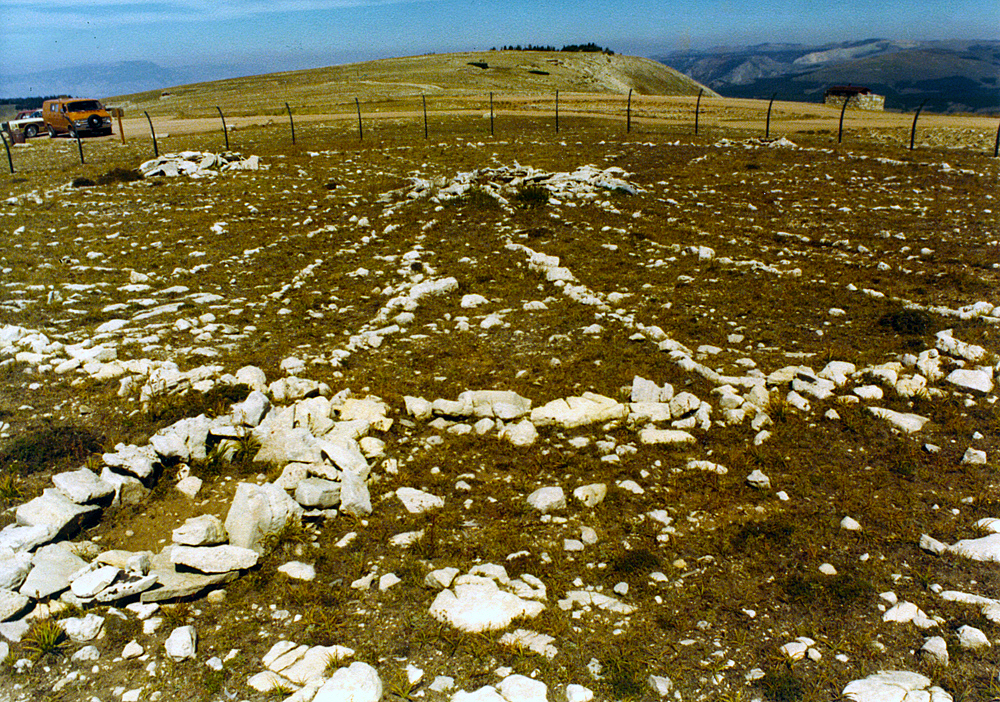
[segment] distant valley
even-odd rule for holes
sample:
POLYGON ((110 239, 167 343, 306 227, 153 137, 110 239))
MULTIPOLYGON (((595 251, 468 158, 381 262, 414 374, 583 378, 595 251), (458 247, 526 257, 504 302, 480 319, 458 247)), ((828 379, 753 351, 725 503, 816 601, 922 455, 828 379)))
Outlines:
POLYGON ((912 111, 925 101, 927 111, 945 112, 1000 113, 1000 41, 899 42, 881 39, 870 39, 864 41, 814 46, 795 44, 765 44, 743 47, 725 47, 696 51, 675 52, 657 59, 726 96, 765 99, 774 94, 781 100, 821 102, 826 88, 838 84, 863 85, 886 97, 886 109, 912 111))

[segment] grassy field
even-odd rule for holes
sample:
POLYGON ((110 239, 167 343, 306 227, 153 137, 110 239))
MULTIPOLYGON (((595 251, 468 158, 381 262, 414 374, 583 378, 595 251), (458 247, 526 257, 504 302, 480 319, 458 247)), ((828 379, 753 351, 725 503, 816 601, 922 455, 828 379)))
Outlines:
MULTIPOLYGON (((389 699, 450 699, 428 687, 436 675, 452 676, 463 691, 497 683, 501 666, 545 682, 554 701, 570 682, 590 687, 598 700, 656 700, 647 676, 668 676, 683 700, 835 701, 849 682, 880 670, 917 670, 963 702, 997 700, 996 655, 958 646, 958 627, 973 624, 1000 646, 1000 625, 975 608, 941 598, 943 590, 997 597, 998 565, 922 551, 922 533, 948 543, 975 536, 977 519, 1000 516, 995 463, 1000 416, 994 392, 972 394, 933 376, 918 393, 887 379, 884 363, 909 382, 920 373, 909 358, 934 347, 942 329, 998 358, 996 319, 959 311, 979 302, 998 306, 997 161, 988 119, 929 117, 910 152, 908 116, 851 114, 843 142, 836 144, 836 115, 819 105, 776 104, 772 133, 794 145, 761 141, 766 103, 706 99, 698 136, 691 127, 694 97, 634 97, 632 132, 625 132, 624 96, 568 89, 556 134, 552 97, 532 85, 502 99, 491 138, 481 82, 429 99, 444 80, 413 72, 411 95, 367 93, 364 138, 359 140, 352 93, 304 83, 298 96, 295 140, 264 85, 279 78, 130 98, 127 115, 148 108, 161 134, 160 151, 223 150, 213 104, 232 112, 231 149, 259 156, 265 170, 71 187, 153 157, 143 123, 128 121, 124 146, 115 137, 84 142, 85 167, 70 140, 40 140, 14 150, 16 174, 0 181, 5 296, 0 321, 67 344, 94 338, 98 327, 119 318, 127 324, 100 337, 123 359, 171 360, 184 370, 215 363, 227 374, 252 363, 276 381, 289 355, 305 361, 304 377, 388 403, 392 420, 370 482, 374 512, 363 521, 343 515, 286 532, 262 564, 226 587, 224 601, 195 598, 162 607, 165 625, 150 635, 132 615, 107 617, 99 667, 70 659, 78 643, 18 673, 12 663, 32 652, 15 642, 0 674, 0 700, 84 700, 119 688, 176 700, 269 699, 245 686, 274 642, 347 646, 381 673, 389 699), (591 391, 626 403, 636 376, 691 393, 712 408, 711 419, 683 449, 642 443, 643 421, 622 419, 573 428, 543 427, 531 446, 408 416, 403 396, 454 399, 465 390, 513 390, 538 405, 591 391), (501 631, 468 635, 429 616, 428 571, 486 563, 539 577, 549 592, 542 615, 513 624, 554 637, 554 658, 500 643, 501 631), (661 347, 655 329, 690 351, 689 360, 724 377, 765 377, 790 365, 820 373, 832 360, 853 363, 858 371, 829 396, 796 408, 789 377, 770 382, 760 425, 725 419, 719 383, 661 347), (495 170, 517 164, 552 173, 619 167, 633 192, 598 188, 584 197, 503 187, 495 170), (455 292, 423 299, 404 328, 339 360, 354 336, 383 324, 381 311, 415 279, 457 279, 455 292), (592 509, 571 498, 566 508, 542 518, 524 500, 538 487, 595 484, 608 486, 608 498, 592 509), (583 304, 531 265, 528 250, 554 257, 599 304, 583 304), (162 645, 171 628, 187 622, 200 632, 198 659, 172 664, 162 645), (631 615, 557 605, 569 592, 591 588, 636 608, 631 615), (938 619, 933 629, 883 621, 889 591, 938 619), (394 496, 399 487, 418 487, 446 500, 439 511, 410 515, 394 496), (456 198, 408 196, 419 178, 439 188, 472 171, 477 186, 456 198), (873 405, 929 419, 917 434, 902 434, 869 412, 873 405), (943 636, 952 658, 945 668, 917 654, 927 636, 943 636), (316 581, 291 581, 276 569, 291 559, 315 564, 316 581), (370 572, 399 576, 395 588, 352 589, 352 582, 370 572), (821 656, 792 661, 780 648, 802 635, 821 656), (132 638, 146 647, 145 659, 116 659, 132 638), (390 545, 391 536, 421 530, 424 536, 408 548, 390 545), (566 548, 585 526, 598 536, 581 551, 566 548), (745 479, 756 468, 769 476, 770 488, 753 488, 745 479), (435 104, 426 140, 419 96, 435 104), (987 452, 986 464, 961 463, 970 446, 987 452), (413 689, 405 682, 407 664, 425 671, 413 689), (238 650, 217 673, 204 661, 238 650), (882 399, 863 399, 854 389, 871 385, 882 399), (461 306, 468 293, 486 298, 479 308, 461 306), (846 515, 862 524, 859 532, 840 528, 846 515), (710 461, 728 471, 703 470, 691 461, 710 461), (149 278, 131 288, 133 271, 149 278)), ((78 467, 119 442, 143 444, 158 430, 184 417, 228 412, 227 392, 165 394, 147 403, 79 370, 55 374, 53 361, 10 354, 0 357, 0 456, 9 508, 40 494, 54 472, 78 467)), ((186 517, 210 512, 224 518, 238 480, 274 480, 278 467, 243 461, 192 464, 206 485, 194 501, 171 488, 178 466, 168 466, 146 502, 111 513, 77 538, 108 548, 159 550, 186 517)), ((489 74, 461 59, 453 72, 459 83, 489 74)), ((537 57, 503 54, 504 59, 542 70, 537 57)), ((962 360, 942 352, 945 373, 962 360)))

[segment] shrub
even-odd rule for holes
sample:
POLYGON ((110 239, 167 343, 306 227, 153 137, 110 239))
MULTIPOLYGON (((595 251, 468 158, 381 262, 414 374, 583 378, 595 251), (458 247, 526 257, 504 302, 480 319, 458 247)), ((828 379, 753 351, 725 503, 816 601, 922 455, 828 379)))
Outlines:
POLYGON ((927 334, 933 330, 933 319, 930 314, 921 310, 904 309, 884 314, 877 322, 882 328, 889 328, 900 334, 922 336, 927 334))

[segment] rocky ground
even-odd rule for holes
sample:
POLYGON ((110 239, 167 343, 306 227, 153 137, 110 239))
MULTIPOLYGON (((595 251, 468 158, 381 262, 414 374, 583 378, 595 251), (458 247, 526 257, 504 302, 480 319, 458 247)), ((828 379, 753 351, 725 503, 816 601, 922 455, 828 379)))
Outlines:
MULTIPOLYGON (((348 125, 313 123, 293 147, 279 127, 235 131, 232 155, 219 156, 218 134, 165 138, 159 150, 188 154, 149 164, 148 142, 87 141, 84 167, 71 141, 42 139, 14 150, 18 173, 3 179, 0 320, 0 647, 2 700, 413 700, 936 700, 996 701, 1000 691, 995 649, 1000 642, 1000 500, 997 496, 1000 235, 995 190, 1000 164, 981 149, 924 147, 913 152, 885 137, 836 143, 828 134, 794 134, 769 142, 716 128, 696 138, 678 128, 567 121, 558 136, 535 120, 508 119, 492 140, 482 123, 453 118, 424 141, 422 124, 398 121, 359 141, 348 125)), ((942 146, 969 142, 936 135, 942 146)))

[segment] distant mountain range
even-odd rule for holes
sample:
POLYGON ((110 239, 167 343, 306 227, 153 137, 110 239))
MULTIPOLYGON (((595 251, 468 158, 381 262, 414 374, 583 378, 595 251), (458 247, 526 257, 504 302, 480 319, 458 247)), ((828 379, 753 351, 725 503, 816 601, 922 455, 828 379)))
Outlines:
POLYGON ((149 61, 126 61, 109 64, 78 65, 51 70, 18 73, 10 75, 0 74, 0 97, 11 98, 45 95, 68 95, 76 97, 93 97, 101 99, 116 95, 161 89, 174 86, 243 75, 238 67, 225 65, 206 65, 177 68, 167 68, 149 61))
POLYGON ((863 41, 813 46, 794 44, 765 44, 742 47, 723 47, 699 51, 674 52, 656 59, 712 88, 724 96, 766 99, 776 93, 779 100, 822 102, 824 90, 832 85, 849 84, 865 86, 886 97, 886 109, 913 111, 926 100, 926 110, 940 112, 1000 113, 1000 41, 901 42, 882 39, 869 39, 863 41))

